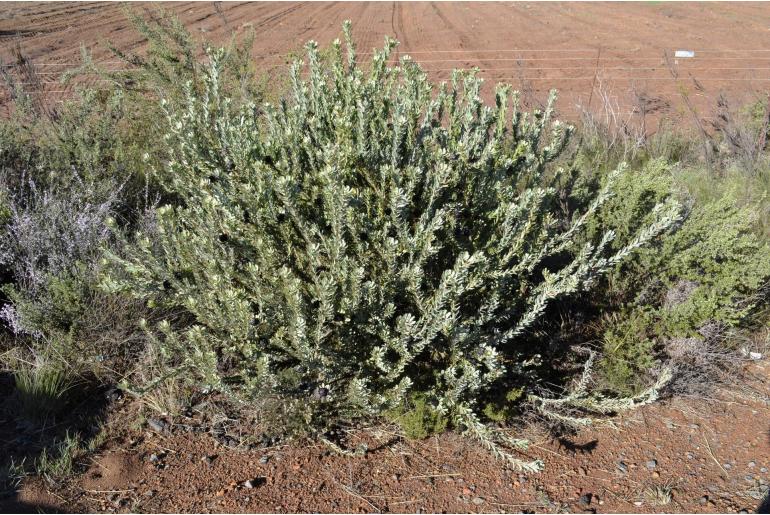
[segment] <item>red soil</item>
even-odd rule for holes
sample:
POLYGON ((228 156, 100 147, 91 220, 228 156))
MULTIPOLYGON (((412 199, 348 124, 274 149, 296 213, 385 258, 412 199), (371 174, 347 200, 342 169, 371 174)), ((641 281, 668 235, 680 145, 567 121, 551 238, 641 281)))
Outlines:
POLYGON ((114 409, 107 425, 110 437, 101 450, 81 464, 83 473, 54 488, 40 480, 24 484, 12 509, 40 507, 85 512, 486 512, 723 512, 767 512, 770 451, 768 438, 770 365, 762 363, 751 366, 749 386, 740 394, 716 391, 712 398, 678 399, 649 406, 558 440, 535 426, 515 433, 534 442, 526 457, 545 460, 545 472, 528 476, 511 471, 469 439, 451 433, 421 441, 404 440, 394 427, 377 427, 348 433, 347 444, 352 448, 365 441, 369 449, 364 457, 341 456, 322 444, 296 442, 283 447, 248 446, 254 427, 231 425, 225 435, 195 431, 200 419, 183 417, 158 433, 145 424, 137 429, 137 405, 124 401, 114 409))
MULTIPOLYGON (((506 80, 522 91, 529 105, 544 101, 550 88, 560 90, 560 115, 573 119, 579 103, 601 113, 605 105, 613 105, 620 114, 638 111, 640 104, 673 118, 693 118, 682 97, 686 94, 700 118, 712 117, 718 94, 723 93, 736 104, 765 98, 770 84, 770 27, 767 23, 770 5, 761 3, 679 3, 657 2, 621 3, 470 3, 434 2, 397 3, 167 2, 162 5, 175 13, 194 34, 220 43, 250 27, 255 28, 254 57, 261 70, 284 65, 284 56, 313 38, 323 45, 340 36, 342 20, 351 18, 359 50, 364 53, 380 45, 387 34, 400 40, 399 55, 408 54, 425 66, 437 80, 449 78, 452 68, 477 66, 490 83, 506 80), (674 59, 675 50, 695 50, 695 58, 674 59), (609 94, 605 103, 599 89, 609 94)), ((95 61, 121 67, 106 47, 107 40, 124 50, 141 50, 144 42, 126 21, 117 3, 86 2, 70 3, 39 3, 17 2, 0 6, 0 56, 9 63, 11 46, 18 42, 51 82, 47 87, 54 97, 65 95, 67 88, 55 82, 60 71, 78 62, 81 43, 93 52, 95 61)))

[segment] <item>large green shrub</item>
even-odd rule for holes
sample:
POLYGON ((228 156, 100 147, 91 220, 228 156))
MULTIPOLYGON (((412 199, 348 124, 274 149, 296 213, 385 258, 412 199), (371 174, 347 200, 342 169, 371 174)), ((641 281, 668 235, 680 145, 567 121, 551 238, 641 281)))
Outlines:
POLYGON ((479 421, 479 400, 504 382, 523 377, 540 350, 525 345, 527 332, 535 327, 553 301, 595 287, 600 276, 671 226, 679 216, 680 205, 671 200, 649 207, 649 223, 630 228, 629 241, 612 251, 613 231, 600 232, 585 242, 577 240, 628 171, 613 172, 584 208, 565 220, 560 201, 561 172, 549 166, 564 148, 572 128, 551 120, 551 104, 544 112, 522 113, 507 87, 498 88, 495 106, 486 106, 480 96, 481 79, 458 71, 449 85, 434 88, 421 68, 405 57, 397 67, 386 66, 394 41, 375 54, 368 72, 359 67, 347 31, 349 54, 343 59, 340 42, 335 42, 329 70, 320 67, 316 45, 309 44, 307 79, 298 63, 292 68, 292 95, 278 106, 248 107, 234 114, 220 90, 221 53, 214 53, 202 96, 190 89, 185 109, 168 108, 170 132, 166 140, 173 158, 158 179, 180 203, 158 207, 155 232, 136 235, 136 251, 127 257, 109 256, 115 268, 104 284, 111 291, 129 291, 155 305, 187 310, 195 322, 181 331, 161 323, 161 349, 177 377, 251 402, 277 399, 279 408, 301 418, 309 429, 320 431, 339 420, 378 415, 405 404, 414 392, 456 427, 466 430, 517 467, 536 469, 540 464, 519 461, 493 443, 494 434, 479 421))
MULTIPOLYGON (((681 342, 688 341, 700 349, 717 344, 714 352, 724 352, 735 346, 735 338, 723 338, 727 332, 751 329, 766 304, 766 286, 770 280, 770 246, 757 229, 760 203, 744 201, 748 197, 734 188, 723 188, 717 196, 694 199, 690 190, 680 183, 681 171, 675 166, 657 158, 649 161, 633 176, 620 177, 617 187, 618 195, 604 204, 589 231, 589 235, 611 228, 618 234, 613 245, 621 245, 632 237, 634 227, 649 222, 649 208, 675 195, 688 205, 686 216, 671 234, 640 250, 634 259, 621 264, 611 273, 604 307, 616 313, 602 326, 603 357, 599 365, 605 382, 613 390, 624 393, 640 389, 645 385, 645 373, 654 368, 656 364, 681 354, 681 342)), ((712 355, 712 360, 725 357, 712 355)))

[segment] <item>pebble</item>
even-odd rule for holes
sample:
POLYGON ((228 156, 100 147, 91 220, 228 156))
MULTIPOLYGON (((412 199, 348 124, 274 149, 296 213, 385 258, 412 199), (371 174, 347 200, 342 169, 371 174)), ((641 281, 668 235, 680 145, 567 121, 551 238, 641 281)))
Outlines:
POLYGON ((694 457, 693 453, 689 452, 687 452, 686 455, 687 458, 691 460, 695 458, 694 457))
POLYGON ((765 473, 767 473, 768 469, 765 467, 761 467, 760 470, 760 472, 765 473))
POLYGON ((166 423, 161 420, 153 418, 148 418, 147 421, 148 426, 153 430, 157 432, 163 432, 166 427, 166 423))
POLYGON ((652 477, 655 478, 659 478, 660 476, 660 475, 657 471, 653 471, 652 473, 652 477))
POLYGON ((704 495, 698 500, 699 504, 704 505, 708 502, 709 499, 708 496, 704 495))
POLYGON ((150 455, 149 460, 152 463, 156 463, 160 461, 160 459, 157 454, 154 453, 150 455))
POLYGON ((211 466, 213 462, 215 457, 213 456, 207 456, 209 455, 202 457, 201 461, 205 462, 207 465, 211 466))
POLYGON ((617 468, 618 470, 623 473, 626 473, 628 469, 628 467, 624 461, 620 461, 619 463, 618 461, 617 468))
POLYGON ((584 506, 587 506, 591 504, 592 498, 592 494, 588 493, 581 495, 579 499, 579 503, 584 506))
POLYGON ((259 486, 265 482, 265 478, 254 478, 256 479, 251 479, 244 482, 243 484, 244 488, 248 489, 252 489, 257 487, 258 486, 259 486))
POLYGON ((485 501, 486 500, 482 497, 477 496, 472 499, 472 503, 476 505, 480 505, 484 503, 485 501))
POLYGON ((757 464, 753 461, 752 461, 748 463, 748 467, 750 468, 754 468, 756 465, 757 464))
POLYGON ((723 466, 724 469, 729 470, 731 469, 732 465, 729 463, 724 463, 723 466))
POLYGON ((634 503, 635 507, 636 505, 637 507, 642 505, 643 504, 642 501, 635 501, 634 503))
POLYGON ((651 470, 657 467, 658 462, 654 459, 652 459, 646 462, 646 467, 651 470))
POLYGON ((753 482, 754 478, 753 475, 746 475, 745 478, 745 480, 749 482, 753 482))
POLYGON ((270 458, 266 455, 265 455, 261 457, 260 456, 259 463, 262 464, 267 464, 270 458))

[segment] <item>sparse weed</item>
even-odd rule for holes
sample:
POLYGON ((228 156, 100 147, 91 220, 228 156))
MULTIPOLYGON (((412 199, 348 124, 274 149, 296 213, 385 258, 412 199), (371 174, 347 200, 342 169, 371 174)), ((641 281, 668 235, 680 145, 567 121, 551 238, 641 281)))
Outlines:
POLYGON ((642 494, 643 500, 653 506, 666 506, 672 502, 674 493, 674 482, 669 482, 664 484, 648 486, 644 490, 642 494))
POLYGON ((49 448, 43 449, 41 453, 35 461, 34 468, 37 475, 55 483, 62 479, 69 477, 73 473, 77 460, 81 457, 84 452, 79 437, 75 435, 66 434, 64 438, 56 442, 49 448))
POLYGON ((12 457, 10 461, 0 477, 0 484, 4 485, 5 488, 10 489, 16 489, 28 475, 26 467, 26 458, 24 458, 18 462, 12 457))

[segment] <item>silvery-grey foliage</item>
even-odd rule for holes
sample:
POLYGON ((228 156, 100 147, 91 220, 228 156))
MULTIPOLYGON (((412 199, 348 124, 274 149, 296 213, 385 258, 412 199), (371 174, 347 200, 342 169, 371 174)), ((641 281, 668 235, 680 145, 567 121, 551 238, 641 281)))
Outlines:
POLYGON ((14 333, 40 334, 38 329, 25 320, 24 311, 19 305, 29 303, 38 304, 36 311, 43 312, 47 309, 41 305, 51 301, 46 292, 52 278, 87 276, 95 271, 104 245, 111 237, 111 230, 105 221, 113 214, 121 193, 120 185, 109 182, 97 184, 85 181, 73 170, 71 176, 57 181, 45 189, 39 188, 33 179, 26 178, 15 188, 7 187, 13 182, 3 180, 3 196, 7 202, 8 218, 0 228, 0 255, 4 267, 9 271, 13 281, 13 298, 17 305, 5 305, 0 312, 0 317, 14 333))
POLYGON ((639 228, 628 244, 611 252, 612 230, 586 243, 582 231, 610 195, 623 167, 612 174, 590 204, 568 221, 559 218, 560 170, 551 165, 566 145, 573 128, 552 119, 554 94, 544 111, 520 112, 517 94, 505 86, 498 87, 494 106, 481 100, 481 81, 473 73, 455 72, 450 83, 435 87, 421 68, 405 55, 395 67, 388 66, 394 41, 375 53, 367 70, 359 66, 346 24, 347 58, 336 41, 330 62, 322 64, 315 43, 308 44, 309 67, 293 66, 291 97, 276 106, 234 108, 220 92, 221 53, 212 53, 205 92, 198 98, 190 88, 184 111, 168 107, 170 163, 157 176, 178 202, 158 207, 156 234, 137 233, 134 254, 110 257, 115 269, 104 285, 114 291, 130 291, 151 303, 187 310, 196 322, 180 332, 163 322, 159 346, 178 377, 246 401, 277 395, 286 407, 304 412, 309 425, 322 425, 334 417, 375 416, 402 403, 416 389, 426 394, 436 409, 516 468, 536 471, 542 464, 519 460, 501 447, 520 448, 524 442, 509 440, 490 430, 479 420, 477 400, 504 380, 522 376, 539 351, 516 345, 540 321, 552 301, 589 289, 607 271, 671 226, 681 209, 673 200, 653 207, 653 224, 639 228))

